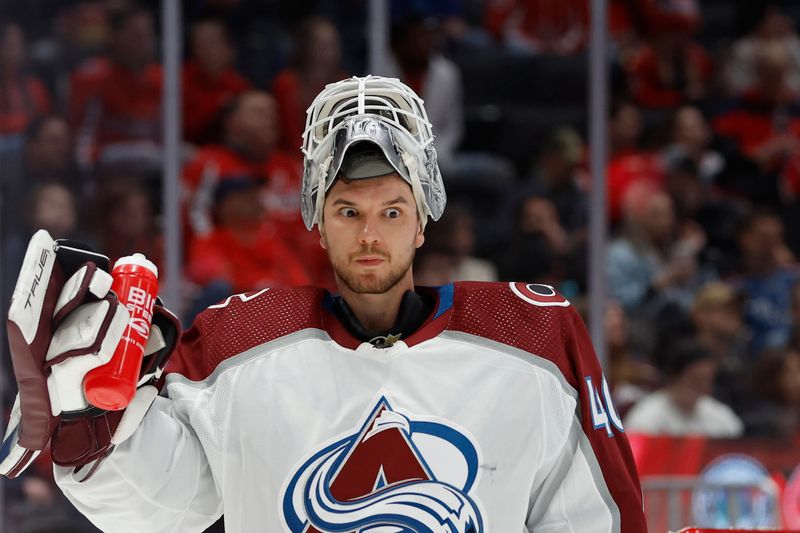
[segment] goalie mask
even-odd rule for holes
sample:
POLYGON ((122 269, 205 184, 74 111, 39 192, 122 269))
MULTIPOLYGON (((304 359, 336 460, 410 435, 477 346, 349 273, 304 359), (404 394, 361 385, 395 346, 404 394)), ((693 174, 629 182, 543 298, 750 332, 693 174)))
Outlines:
POLYGON ((321 221, 325 195, 341 171, 350 179, 363 179, 396 172, 411 186, 416 202, 421 224, 425 226, 428 215, 436 221, 441 217, 446 203, 446 196, 433 145, 433 133, 421 99, 409 88, 397 79, 371 76, 361 78, 355 77, 328 85, 316 98, 308 110, 302 150, 305 157, 301 207, 304 223, 309 230, 321 221))

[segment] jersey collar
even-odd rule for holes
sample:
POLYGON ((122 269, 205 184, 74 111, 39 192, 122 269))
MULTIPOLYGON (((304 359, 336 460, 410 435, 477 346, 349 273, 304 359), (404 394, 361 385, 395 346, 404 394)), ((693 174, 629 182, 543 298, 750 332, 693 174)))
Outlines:
MULTIPOLYGON (((415 292, 426 298, 433 298, 433 306, 421 324, 412 333, 405 332, 407 336, 401 336, 401 340, 410 347, 435 337, 445 329, 449 321, 452 309, 454 288, 453 283, 439 287, 415 287, 415 292)), ((354 350, 366 340, 359 339, 357 334, 363 338, 369 335, 352 315, 358 328, 354 328, 352 322, 346 326, 343 322, 351 320, 346 313, 350 311, 340 296, 332 294, 326 291, 323 301, 322 323, 324 328, 336 343, 346 348, 354 350), (342 304, 346 311, 343 313, 342 304)))

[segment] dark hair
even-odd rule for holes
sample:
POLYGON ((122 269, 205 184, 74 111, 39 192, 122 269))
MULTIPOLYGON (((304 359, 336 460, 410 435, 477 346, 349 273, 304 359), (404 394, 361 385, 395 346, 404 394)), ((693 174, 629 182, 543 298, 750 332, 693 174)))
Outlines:
POLYGON ((739 220, 739 222, 737 226, 736 235, 740 236, 754 228, 760 221, 767 219, 775 219, 779 221, 783 221, 777 211, 772 208, 765 206, 755 206, 739 220))
POLYGON ((258 180, 249 176, 223 178, 218 182, 213 192, 213 198, 214 206, 219 206, 228 197, 232 194, 248 191, 252 191, 255 195, 261 184, 258 180))
POLYGON ((224 143, 226 136, 226 129, 228 121, 238 110, 243 100, 244 95, 248 94, 249 90, 228 97, 222 102, 209 126, 205 130, 202 140, 206 143, 224 143))
POLYGON ((713 357, 710 351, 694 339, 681 339, 673 343, 667 351, 662 370, 665 376, 669 379, 674 379, 680 377, 685 371, 689 367, 695 363, 707 360, 713 357))
POLYGON ((104 233, 112 213, 127 199, 136 195, 140 195, 146 198, 149 206, 155 213, 155 201, 151 192, 142 181, 131 176, 122 173, 118 175, 102 176, 102 181, 90 200, 89 221, 89 227, 99 235, 104 233))
POLYGON ((332 21, 325 17, 317 15, 313 15, 303 20, 299 25, 295 34, 294 42, 294 46, 290 62, 293 67, 299 70, 303 70, 307 67, 310 60, 310 45, 313 32, 320 26, 328 25, 336 29, 332 21))
POLYGON ((519 228, 524 214, 527 203, 532 200, 541 200, 554 205, 552 200, 547 196, 541 192, 534 190, 528 190, 519 195, 515 200, 512 206, 513 219, 513 224, 514 228, 519 228))
POLYGON ((116 34, 124 29, 127 24, 133 19, 139 16, 146 16, 152 18, 152 13, 147 9, 142 6, 136 5, 134 5, 114 10, 110 13, 109 20, 109 25, 112 33, 116 34))
POLYGON ((435 27, 438 23, 437 17, 427 14, 415 9, 413 9, 404 15, 392 21, 390 32, 390 47, 395 50, 398 46, 402 45, 412 30, 421 26, 430 28, 435 27))

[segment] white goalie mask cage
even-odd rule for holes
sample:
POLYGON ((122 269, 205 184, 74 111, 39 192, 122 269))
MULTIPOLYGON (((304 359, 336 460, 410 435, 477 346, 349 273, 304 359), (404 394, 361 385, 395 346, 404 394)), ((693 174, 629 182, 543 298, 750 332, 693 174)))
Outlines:
POLYGON ((348 78, 328 85, 315 99, 307 111, 306 126, 303 135, 304 173, 302 187, 302 214, 305 225, 309 230, 321 221, 324 198, 339 173, 347 150, 358 143, 368 142, 377 146, 397 173, 411 185, 422 225, 426 224, 428 215, 434 220, 441 218, 446 202, 446 196, 433 145, 434 136, 421 99, 408 87, 397 79, 374 76, 348 78))

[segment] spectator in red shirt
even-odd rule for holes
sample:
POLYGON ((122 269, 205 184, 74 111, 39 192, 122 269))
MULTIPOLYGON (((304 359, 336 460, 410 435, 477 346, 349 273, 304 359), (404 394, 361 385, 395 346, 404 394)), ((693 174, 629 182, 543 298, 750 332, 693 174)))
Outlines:
POLYGON ((155 61, 156 39, 152 15, 144 9, 137 8, 115 12, 111 18, 112 39, 109 56, 87 61, 74 73, 71 80, 70 119, 78 134, 79 161, 88 166, 99 156, 105 159, 159 157, 157 146, 160 137, 160 123, 162 80, 162 68, 155 61))
POLYGON ((631 94, 638 104, 647 108, 669 108, 701 100, 706 96, 707 88, 713 69, 713 65, 708 55, 700 45, 692 41, 691 34, 687 31, 660 31, 651 36, 650 43, 635 53, 626 67, 631 94))
POLYGON ((215 227, 212 215, 213 194, 219 184, 225 181, 248 178, 261 184, 258 196, 266 212, 265 216, 296 249, 303 254, 315 279, 325 284, 330 278, 327 256, 319 245, 318 236, 306 229, 302 221, 299 208, 302 166, 298 159, 278 149, 277 109, 274 99, 267 93, 260 91, 248 91, 234 98, 225 108, 223 115, 223 143, 202 148, 184 170, 184 183, 188 196, 189 234, 200 238, 211 233, 215 227))
POLYGON ((305 125, 306 111, 314 98, 326 85, 347 77, 341 66, 341 46, 339 33, 334 25, 325 18, 315 16, 307 19, 301 24, 295 40, 293 60, 290 66, 276 75, 273 84, 273 93, 278 103, 282 147, 290 153, 299 153, 302 135, 305 125))
POLYGON ((12 22, 0 23, 0 137, 22 133, 30 121, 34 118, 48 113, 52 107, 50 97, 43 83, 37 78, 27 73, 26 68, 27 57, 24 32, 20 26, 12 22))
POLYGON ((788 153, 795 149, 800 131, 800 115, 797 108, 798 100, 797 95, 786 82, 790 62, 789 51, 780 42, 771 42, 760 45, 756 65, 756 81, 733 106, 730 110, 717 117, 713 124, 715 129, 719 134, 733 139, 743 152, 759 163, 763 170, 779 168, 788 153))
POLYGON ((278 140, 276 103, 269 94, 261 91, 248 91, 236 97, 226 104, 222 112, 222 125, 221 144, 213 144, 202 147, 191 162, 184 169, 184 186, 190 197, 190 214, 191 230, 198 235, 208 234, 214 226, 210 217, 213 193, 219 182, 246 177, 259 182, 265 187, 270 183, 269 163, 272 158, 283 159, 283 155, 276 150, 278 140))
POLYGON ((712 123, 716 133, 730 141, 755 166, 752 187, 748 194, 759 202, 777 205, 779 201, 778 183, 781 176, 791 176, 800 151, 800 101, 797 94, 790 88, 787 80, 791 60, 784 44, 778 41, 763 42, 758 49, 756 65, 756 83, 730 104, 729 108, 715 118, 712 123))
POLYGON ((310 284, 311 279, 297 252, 290 249, 277 229, 265 216, 264 208, 259 198, 259 189, 262 185, 257 181, 246 177, 218 182, 214 195, 214 212, 216 223, 210 234, 196 240, 190 248, 187 272, 191 279, 202 286, 221 282, 227 285, 232 293, 239 293, 261 288, 310 284))
POLYGON ((609 216, 614 223, 621 221, 623 202, 629 188, 636 183, 652 184, 654 188, 662 188, 664 181, 664 173, 661 161, 656 153, 641 149, 639 145, 643 130, 642 120, 640 111, 632 102, 623 99, 615 102, 612 107, 610 123, 610 144, 611 154, 609 160, 607 178, 609 216))
POLYGON ((208 142, 214 137, 213 127, 224 103, 232 97, 251 88, 251 84, 234 70, 235 51, 224 23, 217 19, 208 18, 199 20, 193 24, 190 37, 192 58, 183 68, 183 136, 187 141, 197 144, 208 142))
POLYGON ((699 0, 608 0, 608 25, 610 37, 615 42, 615 53, 621 65, 628 65, 642 53, 642 37, 651 36, 661 32, 687 32, 692 35, 699 27, 702 21, 699 0))
POLYGON ((611 25, 620 39, 620 53, 622 65, 627 72, 630 91, 635 101, 645 108, 668 108, 699 100, 705 97, 713 66, 712 61, 701 46, 691 39, 701 23, 701 14, 697 0, 617 0, 611 4, 611 25), (644 36, 647 42, 642 46, 639 36, 644 36))

